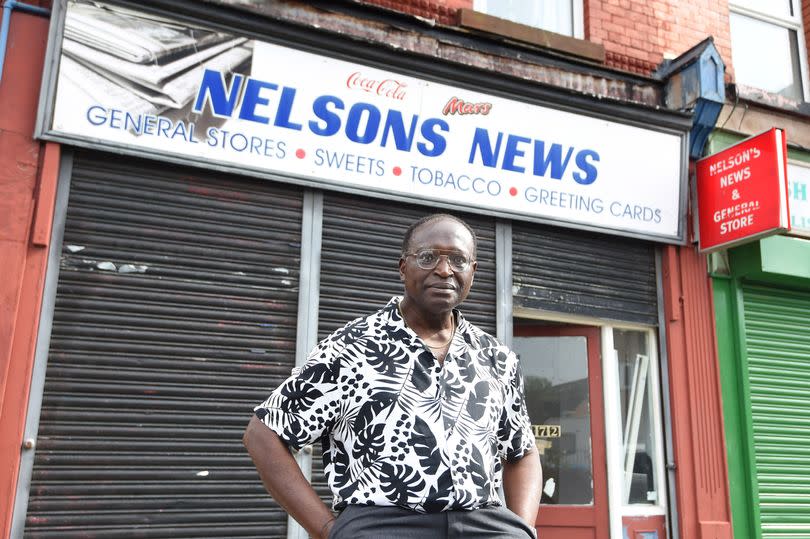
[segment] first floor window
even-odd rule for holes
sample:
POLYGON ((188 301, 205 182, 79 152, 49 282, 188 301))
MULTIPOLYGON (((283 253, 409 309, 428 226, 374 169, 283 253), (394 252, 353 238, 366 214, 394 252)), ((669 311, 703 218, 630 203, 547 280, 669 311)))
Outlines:
POLYGON ((475 0, 474 10, 522 24, 573 37, 582 37, 582 29, 581 0, 550 0, 546 1, 526 0, 475 0))
POLYGON ((730 23, 732 54, 736 83, 786 97, 795 101, 806 100, 806 60, 799 0, 731 0, 730 5, 730 23))

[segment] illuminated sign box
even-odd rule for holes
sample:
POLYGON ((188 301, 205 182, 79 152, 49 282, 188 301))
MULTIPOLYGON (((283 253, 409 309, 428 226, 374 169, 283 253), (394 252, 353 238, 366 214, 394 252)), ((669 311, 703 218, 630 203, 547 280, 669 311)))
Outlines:
POLYGON ((675 243, 684 242, 687 131, 674 127, 616 121, 610 116, 513 99, 364 64, 326 56, 112 4, 64 0, 55 4, 51 51, 59 70, 47 74, 38 136, 59 142, 238 172, 267 179, 369 196, 675 243))
POLYGON ((787 148, 784 133, 781 129, 774 128, 768 131, 745 140, 718 153, 700 160, 697 164, 697 182, 700 246, 701 252, 710 252, 777 233, 790 230, 787 175, 787 148))

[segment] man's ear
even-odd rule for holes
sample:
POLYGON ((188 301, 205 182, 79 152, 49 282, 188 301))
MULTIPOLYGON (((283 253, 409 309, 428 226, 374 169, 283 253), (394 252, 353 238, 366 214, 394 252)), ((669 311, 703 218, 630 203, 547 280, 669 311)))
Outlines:
POLYGON ((405 280, 404 271, 404 269, 406 262, 405 258, 400 257, 399 262, 399 268, 400 280, 403 281, 405 280))

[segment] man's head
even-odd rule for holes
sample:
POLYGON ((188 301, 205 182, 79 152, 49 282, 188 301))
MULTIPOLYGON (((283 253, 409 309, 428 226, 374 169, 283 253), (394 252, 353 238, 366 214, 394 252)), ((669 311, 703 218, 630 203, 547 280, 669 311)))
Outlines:
POLYGON ((405 287, 405 299, 427 315, 436 315, 450 310, 462 302, 468 295, 477 265, 475 260, 477 243, 476 235, 466 223, 457 217, 446 214, 434 214, 421 219, 409 227, 404 237, 401 258, 399 262, 400 275, 405 287))

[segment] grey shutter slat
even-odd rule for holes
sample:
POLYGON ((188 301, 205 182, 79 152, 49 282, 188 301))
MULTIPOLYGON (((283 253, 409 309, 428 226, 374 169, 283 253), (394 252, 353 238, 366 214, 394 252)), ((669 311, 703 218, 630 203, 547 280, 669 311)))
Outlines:
POLYGON ((298 189, 154 163, 95 154, 76 156, 71 188, 25 537, 83 538, 286 537, 286 514, 268 498, 240 441, 252 408, 288 375, 294 364, 303 195, 298 189))
MULTIPOLYGON (((399 277, 398 264, 403 236, 408 226, 423 216, 438 212, 430 208, 336 194, 326 193, 324 197, 319 316, 319 338, 324 337, 357 317, 372 313, 386 304, 392 296, 403 294, 403 286, 399 277)), ((478 237, 478 266, 470 295, 460 308, 466 319, 495 336, 496 321, 495 256, 495 219, 466 215, 459 215, 472 227, 478 237)), ((331 503, 331 493, 324 478, 320 447, 317 447, 313 458, 312 479, 316 490, 327 503, 331 503)))
POLYGON ((807 495, 810 480, 810 365, 810 294, 801 291, 746 285, 743 292, 748 379, 750 393, 751 423, 753 430, 754 464, 757 481, 762 534, 763 539, 806 536, 810 515, 810 500, 807 495))
MULTIPOLYGON (((398 269, 402 238, 407 227, 419 218, 437 211, 428 208, 349 196, 326 194, 324 198, 319 317, 319 337, 324 337, 354 318, 371 313, 385 305, 392 296, 402 294, 403 288, 398 269)), ((475 231, 478 238, 478 268, 470 295, 460 308, 468 320, 494 335, 495 331, 495 220, 478 216, 460 215, 475 231)))
POLYGON ((651 244, 636 240, 604 236, 586 232, 513 222, 513 285, 515 306, 567 314, 657 325, 657 297, 654 248, 651 244))

